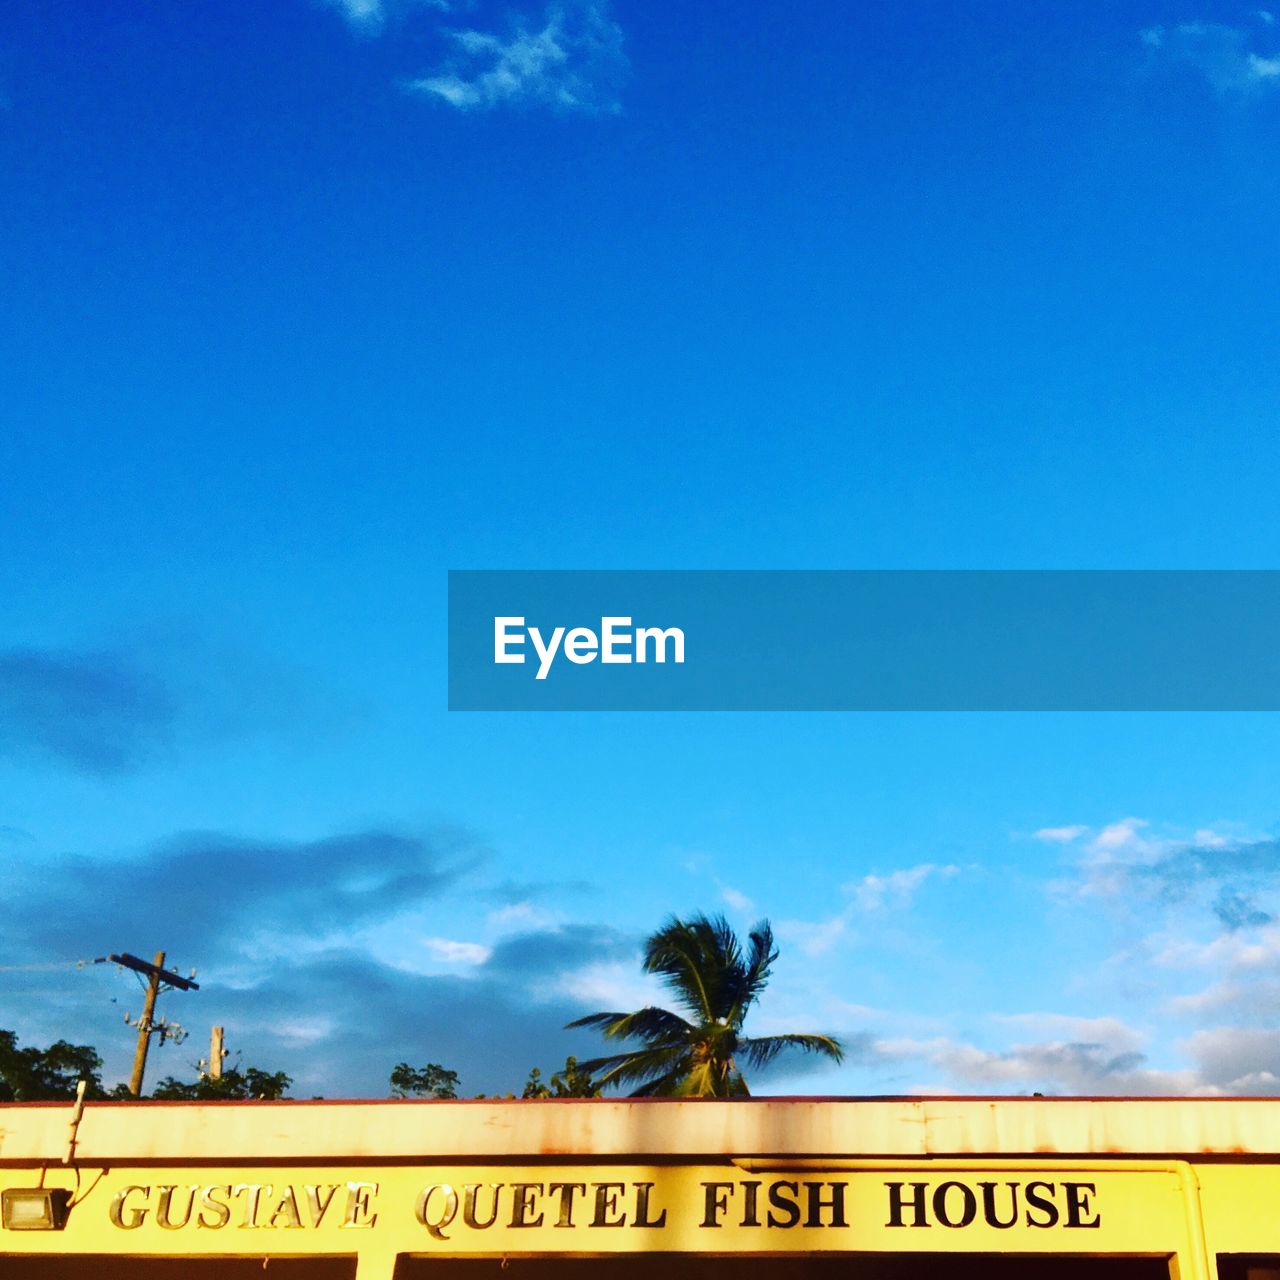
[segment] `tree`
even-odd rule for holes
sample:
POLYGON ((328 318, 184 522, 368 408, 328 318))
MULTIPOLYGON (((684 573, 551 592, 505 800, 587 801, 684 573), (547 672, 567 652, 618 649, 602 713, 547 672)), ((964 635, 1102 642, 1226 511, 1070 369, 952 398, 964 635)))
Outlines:
POLYGON ((767 919, 752 928, 745 956, 739 940, 723 916, 710 918, 700 913, 686 921, 673 916, 645 943, 644 970, 659 976, 689 1017, 650 1005, 633 1013, 601 1012, 570 1022, 569 1027, 593 1027, 612 1041, 640 1040, 644 1047, 582 1062, 581 1069, 595 1076, 598 1086, 637 1084, 631 1096, 744 1096, 750 1093, 738 1063, 757 1069, 766 1066, 790 1047, 841 1061, 844 1052, 836 1038, 815 1034, 793 1034, 751 1038, 741 1034, 745 1017, 764 989, 778 955, 767 919))
POLYGON ((236 1067, 226 1067, 218 1078, 203 1074, 194 1082, 182 1082, 171 1076, 160 1081, 153 1090, 151 1096, 155 1100, 178 1101, 212 1101, 242 1099, 278 1100, 284 1097, 292 1082, 291 1077, 283 1072, 269 1073, 251 1066, 243 1069, 236 1067))
POLYGON ((540 1069, 534 1066, 520 1096, 525 1099, 598 1097, 601 1093, 601 1087, 573 1056, 569 1056, 562 1071, 553 1074, 548 1082, 543 1083, 540 1069))
POLYGON ((105 1098, 100 1077, 102 1058, 92 1046, 72 1044, 60 1039, 44 1050, 31 1046, 20 1049, 16 1033, 0 1029, 0 1101, 68 1100, 75 1098, 78 1081, 83 1078, 89 1084, 85 1095, 93 1100, 105 1098))
POLYGON ((458 1074, 435 1063, 428 1063, 424 1068, 412 1068, 407 1062, 400 1062, 392 1070, 389 1081, 394 1096, 399 1098, 412 1097, 422 1097, 440 1100, 456 1100, 459 1080, 458 1074))

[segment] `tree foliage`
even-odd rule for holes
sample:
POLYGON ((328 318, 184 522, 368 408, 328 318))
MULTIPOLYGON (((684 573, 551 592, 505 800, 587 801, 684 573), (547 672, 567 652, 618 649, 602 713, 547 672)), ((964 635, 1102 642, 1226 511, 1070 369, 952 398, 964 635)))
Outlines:
POLYGON ((788 1048, 822 1055, 839 1062, 844 1055, 840 1043, 830 1036, 809 1033, 747 1038, 742 1032, 746 1014, 766 987, 777 954, 769 921, 761 920, 749 933, 746 951, 723 916, 709 917, 700 913, 685 921, 673 916, 645 943, 644 970, 660 978, 688 1017, 652 1005, 632 1013, 600 1012, 570 1022, 569 1027, 593 1027, 611 1041, 641 1040, 643 1047, 593 1059, 580 1064, 602 1086, 635 1085, 631 1096, 743 1096, 749 1093, 740 1065, 762 1069, 788 1048))
POLYGON ((0 1101, 17 1102, 74 1099, 79 1079, 87 1080, 86 1098, 105 1099, 100 1074, 102 1059, 92 1046, 72 1044, 60 1039, 44 1050, 32 1046, 20 1047, 15 1032, 0 1029, 0 1101))
POLYGON ((456 1099, 459 1080, 458 1074, 435 1063, 429 1063, 421 1068, 415 1068, 404 1062, 399 1062, 392 1070, 389 1081, 393 1096, 401 1098, 412 1097, 451 1100, 456 1099))
POLYGON ((564 1098, 583 1098, 600 1096, 601 1086, 595 1081, 590 1072, 584 1069, 573 1056, 569 1056, 562 1070, 553 1074, 548 1081, 543 1082, 541 1070, 536 1067, 532 1068, 521 1095, 525 1099, 564 1098))
POLYGON ((284 1098, 292 1083, 291 1077, 283 1072, 270 1073, 251 1066, 246 1068, 228 1067, 216 1078, 202 1073, 194 1082, 182 1082, 171 1076, 162 1079, 154 1088, 151 1095, 152 1099, 170 1101, 210 1101, 246 1099, 277 1100, 284 1098))
MULTIPOLYGON (((15 1032, 0 1029, 0 1102, 74 1100, 79 1079, 87 1080, 86 1098, 92 1101, 131 1098, 126 1085, 119 1084, 106 1091, 101 1082, 102 1059, 94 1047, 60 1040, 46 1048, 20 1047, 15 1032)), ((171 1076, 160 1081, 149 1096, 159 1100, 184 1101, 209 1101, 223 1099, 278 1099, 284 1097, 292 1081, 285 1072, 270 1073, 254 1067, 226 1069, 217 1081, 203 1074, 194 1082, 182 1082, 171 1076)))

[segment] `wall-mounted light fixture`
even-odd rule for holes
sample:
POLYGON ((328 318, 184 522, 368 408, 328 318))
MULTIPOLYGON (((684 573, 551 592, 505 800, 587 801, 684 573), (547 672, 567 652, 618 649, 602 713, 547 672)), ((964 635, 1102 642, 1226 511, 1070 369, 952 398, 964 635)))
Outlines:
POLYGON ((9 1188, 0 1193, 0 1219, 5 1229, 18 1231, 29 1230, 62 1230, 66 1223, 72 1194, 68 1189, 54 1188, 9 1188))

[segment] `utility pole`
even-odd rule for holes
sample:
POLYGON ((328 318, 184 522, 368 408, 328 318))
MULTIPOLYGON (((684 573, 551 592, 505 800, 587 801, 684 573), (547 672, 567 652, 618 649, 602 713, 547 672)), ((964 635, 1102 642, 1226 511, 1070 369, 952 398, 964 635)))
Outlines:
POLYGON ((213 1026, 211 1032, 208 1072, 209 1078, 216 1081, 222 1077, 222 1066, 226 1051, 223 1045, 223 1036, 224 1028, 220 1026, 213 1026))
MULTIPOLYGON (((164 969, 165 952, 159 950, 150 964, 127 952, 98 958, 93 963, 113 962, 147 977, 143 1011, 137 1022, 138 1034, 129 1092, 134 1097, 140 1097, 151 1035, 158 1034, 162 1043, 169 1038, 179 1041, 187 1034, 182 1028, 163 1019, 157 1021, 154 1016, 156 1000, 163 989, 196 990, 200 984, 164 969)), ((126 1023, 131 1020, 126 1014, 126 1023)))
POLYGON ((159 992, 166 952, 160 951, 155 954, 147 985, 142 1014, 138 1022, 138 1034, 129 1090, 134 1097, 140 1096, 150 1041, 155 1004, 159 992))

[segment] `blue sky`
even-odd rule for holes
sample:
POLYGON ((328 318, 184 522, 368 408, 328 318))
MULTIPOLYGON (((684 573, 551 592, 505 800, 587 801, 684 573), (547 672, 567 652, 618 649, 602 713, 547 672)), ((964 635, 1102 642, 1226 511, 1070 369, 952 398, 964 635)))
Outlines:
POLYGON ((816 1074, 791 1063, 766 1087, 817 1092, 1267 1090, 1280 1078, 1280 862, 1275 855, 1280 728, 1273 716, 450 715, 443 709, 447 568, 1276 567, 1280 302, 1280 21, 1250 4, 799 6, 389 0, 54 3, 0 14, 0 259, 7 319, 0 336, 0 888, 11 905, 0 954, 0 1022, 29 1039, 91 1039, 124 1071, 131 978, 53 965, 122 948, 200 967, 202 992, 168 1000, 194 1039, 158 1052, 156 1069, 184 1073, 213 1021, 248 1062, 293 1073, 300 1092, 378 1094, 396 1058, 450 1064, 471 1091, 505 1089, 593 1044, 558 1029, 571 1016, 647 998, 636 949, 668 912, 724 909, 740 926, 768 914, 784 950, 759 1026, 835 1031, 849 1042, 847 1066, 816 1074))

